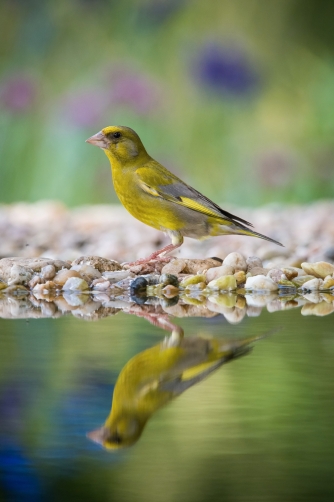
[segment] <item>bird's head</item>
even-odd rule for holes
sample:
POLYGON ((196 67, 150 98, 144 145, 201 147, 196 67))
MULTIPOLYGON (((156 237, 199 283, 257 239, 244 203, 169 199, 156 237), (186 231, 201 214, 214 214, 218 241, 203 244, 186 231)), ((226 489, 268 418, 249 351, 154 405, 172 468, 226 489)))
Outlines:
POLYGON ((104 150, 104 151, 110 160, 116 160, 120 161, 124 164, 130 162, 139 157, 147 155, 147 153, 139 137, 135 131, 128 127, 122 126, 107 126, 99 132, 86 140, 86 142, 99 147, 104 150))
POLYGON ((87 437, 107 449, 119 449, 133 445, 140 437, 145 424, 146 420, 142 422, 133 416, 124 416, 119 418, 113 423, 110 426, 106 424, 99 428, 88 433, 87 432, 87 437))

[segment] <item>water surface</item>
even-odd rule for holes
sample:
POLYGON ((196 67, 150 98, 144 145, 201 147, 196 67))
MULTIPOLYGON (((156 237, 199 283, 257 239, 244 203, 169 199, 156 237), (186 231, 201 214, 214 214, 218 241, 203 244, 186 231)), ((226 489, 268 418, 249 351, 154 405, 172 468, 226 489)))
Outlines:
POLYGON ((185 336, 208 336, 232 340, 261 334, 281 326, 281 331, 255 343, 252 352, 226 364, 152 415, 138 441, 131 447, 115 451, 107 451, 87 438, 86 433, 103 424, 110 411, 114 385, 122 368, 133 357, 163 340, 167 333, 143 319, 123 313, 91 323, 69 315, 58 319, 0 320, 0 404, 1 408, 0 453, 1 500, 155 501, 160 502, 175 500, 190 501, 328 501, 334 499, 333 369, 334 353, 333 314, 325 317, 302 316, 299 309, 270 313, 263 311, 259 317, 245 317, 239 325, 229 325, 222 315, 211 318, 184 318, 174 321, 184 329, 185 336))

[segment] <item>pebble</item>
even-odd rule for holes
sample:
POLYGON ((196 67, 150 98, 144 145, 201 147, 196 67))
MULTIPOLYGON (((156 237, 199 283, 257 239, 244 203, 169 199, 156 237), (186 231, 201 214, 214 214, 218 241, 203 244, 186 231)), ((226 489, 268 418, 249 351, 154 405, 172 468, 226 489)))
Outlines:
POLYGON ((135 277, 133 273, 129 270, 119 270, 115 271, 103 271, 102 276, 112 284, 121 280, 125 279, 129 277, 135 277))
POLYGON ((110 282, 106 280, 99 281, 101 282, 96 282, 93 287, 94 287, 94 290, 103 291, 108 289, 109 287, 110 289, 110 282))
POLYGON ((226 275, 228 276, 223 276, 208 283, 208 288, 212 290, 218 290, 225 291, 236 290, 237 286, 237 282, 235 277, 232 275, 226 275))
MULTIPOLYGON (((197 274, 199 275, 192 275, 185 278, 180 282, 180 287, 185 289, 189 286, 192 285, 196 285, 200 283, 205 283, 206 285, 206 276, 202 274, 197 274)), ((175 276, 174 277, 177 279, 175 276)))
POLYGON ((305 276, 301 276, 295 277, 292 281, 292 283, 298 288, 302 286, 305 283, 315 278, 311 275, 303 275, 305 276))
POLYGON ((332 275, 334 272, 334 265, 331 264, 323 261, 318 261, 320 262, 313 263, 309 263, 305 262, 301 263, 302 270, 303 269, 306 273, 307 274, 312 275, 315 277, 324 279, 327 275, 332 275))
POLYGON ((239 271, 235 273, 234 272, 234 276, 237 282, 238 286, 241 284, 244 284, 246 281, 246 275, 244 271, 239 271))
POLYGON ((301 289, 306 290, 311 290, 309 291, 317 290, 322 290, 323 280, 319 278, 314 278, 312 279, 307 281, 302 284, 301 289))
POLYGON ((56 273, 56 270, 54 265, 50 264, 47 265, 41 268, 40 276, 42 280, 46 281, 47 280, 51 280, 55 277, 56 273))
POLYGON ((321 302, 314 304, 315 303, 310 303, 303 306, 301 310, 301 314, 304 316, 311 315, 321 316, 325 316, 332 313, 334 310, 334 305, 330 304, 325 301, 321 301, 321 302))
POLYGON ((249 271, 248 271, 246 275, 247 279, 249 277, 260 275, 267 275, 269 271, 269 270, 262 267, 254 267, 249 271))
POLYGON ((79 272, 75 270, 64 269, 59 271, 56 275, 53 280, 56 285, 59 286, 63 286, 69 278, 81 278, 79 272))
POLYGON ((280 283, 279 282, 281 279, 283 274, 284 274, 282 269, 276 268, 274 268, 268 271, 270 272, 267 273, 267 277, 271 279, 276 283, 280 283))
POLYGON ((217 259, 209 258, 207 259, 174 259, 164 266, 161 271, 162 274, 169 273, 169 274, 178 275, 179 273, 192 274, 202 273, 207 270, 214 267, 218 267, 221 265, 221 261, 217 259))
POLYGON ((23 284, 27 283, 31 280, 33 273, 33 271, 26 268, 17 264, 13 264, 10 270, 10 276, 8 279, 8 285, 23 284))
POLYGON ((91 282, 92 280, 97 279, 101 277, 101 272, 97 269, 96 269, 92 266, 86 263, 81 264, 73 265, 70 270, 74 270, 78 272, 80 276, 80 277, 84 278, 87 282, 91 282))
POLYGON ((87 265, 92 267, 97 270, 101 273, 108 271, 117 271, 122 269, 121 265, 117 261, 104 258, 97 256, 91 255, 93 256, 82 256, 73 261, 72 266, 79 265, 87 265))
POLYGON ((79 277, 75 277, 73 276, 68 278, 66 282, 64 284, 62 289, 65 291, 83 291, 89 289, 88 283, 83 279, 79 277))
POLYGON ((263 275, 259 275, 252 277, 248 277, 245 285, 245 289, 247 290, 260 291, 260 290, 267 291, 275 291, 278 289, 278 285, 269 277, 267 277, 263 275))
POLYGON ((256 256, 251 256, 246 259, 247 271, 249 271, 256 267, 264 268, 263 267, 263 263, 261 259, 256 256))
POLYGON ((240 270, 246 271, 247 269, 247 264, 245 259, 243 255, 237 252, 232 252, 226 256, 223 262, 224 265, 228 265, 232 267, 235 271, 240 270))
POLYGON ((235 307, 237 298, 237 294, 227 293, 229 294, 212 295, 208 297, 208 299, 211 303, 215 303, 217 305, 221 305, 227 308, 230 308, 235 307))
POLYGON ((209 282, 218 278, 222 276, 231 275, 233 275, 235 271, 234 272, 234 268, 228 265, 222 265, 217 267, 211 268, 206 272, 206 282, 209 282))
POLYGON ((330 277, 326 277, 324 280, 322 287, 323 290, 332 289, 334 286, 334 278, 330 277))

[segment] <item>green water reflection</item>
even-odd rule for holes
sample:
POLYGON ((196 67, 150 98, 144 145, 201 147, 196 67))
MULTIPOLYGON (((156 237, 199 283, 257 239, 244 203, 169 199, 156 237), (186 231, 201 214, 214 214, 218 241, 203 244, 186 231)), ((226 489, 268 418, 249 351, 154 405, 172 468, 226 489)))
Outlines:
POLYGON ((0 440, 0 476, 2 500, 76 500, 162 501, 179 500, 191 501, 218 500, 321 501, 333 500, 334 434, 332 428, 334 406, 333 360, 334 352, 333 317, 302 317, 298 309, 273 313, 263 312, 260 317, 246 317, 239 325, 228 325, 221 315, 210 319, 180 319, 176 321, 184 329, 186 337, 203 336, 233 340, 259 335, 278 326, 283 327, 280 332, 257 344, 251 354, 221 368, 155 413, 147 424, 142 438, 131 448, 114 451, 106 451, 88 439, 85 433, 98 427, 109 414, 113 387, 121 370, 131 358, 161 342, 166 333, 144 320, 123 313, 91 323, 71 317, 52 319, 0 321, 0 395, 1 417, 0 440))

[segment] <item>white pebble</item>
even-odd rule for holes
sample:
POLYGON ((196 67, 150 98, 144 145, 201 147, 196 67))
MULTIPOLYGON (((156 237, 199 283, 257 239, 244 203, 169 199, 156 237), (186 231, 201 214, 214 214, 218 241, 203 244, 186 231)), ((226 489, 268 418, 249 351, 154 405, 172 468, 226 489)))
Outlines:
POLYGON ((241 270, 246 271, 247 269, 247 264, 245 259, 244 256, 239 253, 235 252, 231 252, 233 253, 228 254, 224 260, 222 265, 228 265, 234 268, 236 270, 234 271, 241 270))
POLYGON ((321 289, 323 285, 323 280, 319 278, 314 278, 304 283, 301 287, 301 289, 305 290, 309 290, 311 291, 315 290, 317 291, 321 289))
POLYGON ((87 290, 89 287, 86 281, 83 279, 76 277, 70 277, 66 282, 63 287, 62 289, 66 291, 80 291, 87 290))
POLYGON ((256 291, 275 291, 278 289, 278 285, 270 278, 263 275, 256 275, 258 276, 248 277, 245 285, 245 289, 256 291))

